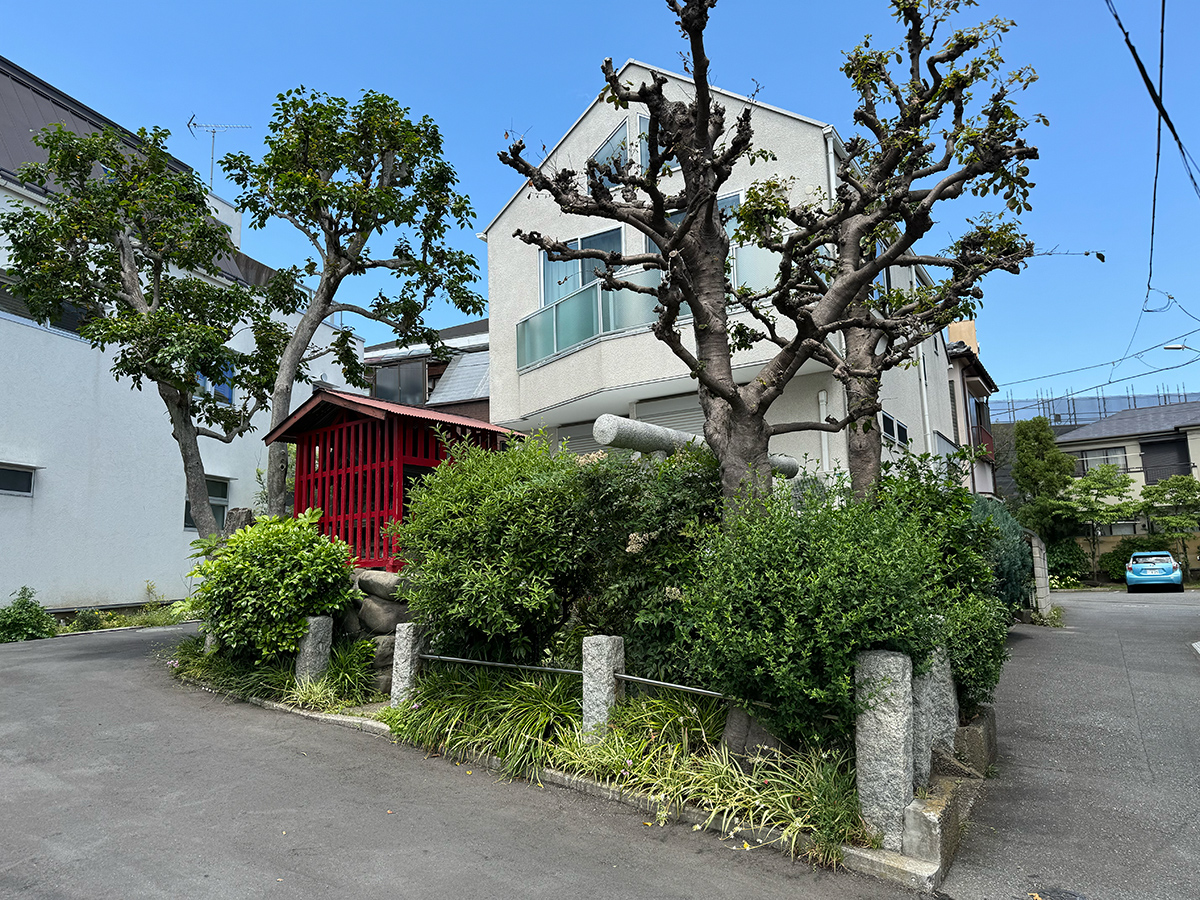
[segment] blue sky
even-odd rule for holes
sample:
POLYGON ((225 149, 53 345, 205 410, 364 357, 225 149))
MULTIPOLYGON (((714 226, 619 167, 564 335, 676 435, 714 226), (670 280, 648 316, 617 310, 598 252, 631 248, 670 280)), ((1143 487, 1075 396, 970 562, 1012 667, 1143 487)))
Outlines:
MULTIPOLYGON (((477 211, 477 228, 455 238, 479 257, 482 268, 486 249, 473 236, 519 187, 520 179, 495 159, 507 132, 524 134, 529 147, 554 144, 601 88, 599 65, 606 55, 620 63, 632 57, 678 72, 682 43, 665 4, 644 0, 621 5, 518 1, 168 4, 132 1, 100 16, 94 3, 61 2, 23 6, 20 25, 0 41, 1 54, 129 128, 159 124, 173 132, 171 148, 182 159, 206 174, 209 162, 209 136, 192 139, 184 125, 194 113, 198 121, 248 124, 254 127, 217 135, 217 153, 259 150, 274 97, 278 92, 303 84, 338 96, 378 89, 401 100, 414 114, 432 116, 442 128, 447 153, 477 211)), ((1147 350, 1141 356, 1111 365, 1010 386, 1016 397, 1104 385, 1104 393, 1153 392, 1159 384, 1200 394, 1200 354, 1156 349, 1200 328, 1193 227, 1200 205, 1170 139, 1164 142, 1157 217, 1154 293, 1139 317, 1145 299, 1156 115, 1104 0, 984 0, 961 17, 963 25, 998 14, 1016 21, 1004 45, 1010 65, 1033 64, 1041 79, 1021 99, 1023 113, 1044 112, 1051 126, 1029 130, 1042 158, 1032 166, 1034 209, 1024 223, 1039 249, 1103 251, 1107 260, 1065 255, 1038 258, 1018 278, 1003 273, 985 283, 984 308, 978 319, 982 358, 1004 393, 1011 383, 1093 365, 1147 350)), ((836 125, 843 137, 852 135, 853 96, 839 70, 843 54, 870 32, 876 45, 900 35, 882 0, 800 4, 796 0, 722 0, 712 15, 708 38, 713 83, 740 94, 761 85, 760 100, 836 125)), ((1192 47, 1200 29, 1200 5, 1173 0, 1168 9, 1164 101, 1185 142, 1200 154, 1200 56, 1192 47)), ((1148 0, 1114 0, 1146 65, 1157 71, 1159 5, 1148 0)), ((272 265, 288 265, 306 252, 286 226, 248 233, 242 240, 245 251, 272 265)), ((944 210, 931 240, 939 247, 948 242, 967 210, 944 210)), ((371 344, 389 338, 372 322, 357 328, 371 344)), ((447 326, 463 319, 453 310, 436 310, 432 321, 447 326)), ((214 190, 234 198, 236 191, 219 179, 214 190)), ((1200 348, 1200 332, 1181 339, 1200 348)))

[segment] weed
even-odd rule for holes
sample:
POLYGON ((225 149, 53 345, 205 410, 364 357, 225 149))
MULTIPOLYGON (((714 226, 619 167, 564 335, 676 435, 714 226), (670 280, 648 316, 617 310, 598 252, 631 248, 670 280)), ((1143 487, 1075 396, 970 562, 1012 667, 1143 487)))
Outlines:
POLYGON ((1044 615, 1036 609, 1032 611, 1031 622, 1035 625, 1056 628, 1060 628, 1064 626, 1063 613, 1062 607, 1053 604, 1048 612, 1044 615))
POLYGON ((40 639, 52 637, 57 633, 57 624, 51 614, 47 612, 35 598, 37 591, 27 586, 23 586, 11 594, 12 599, 9 605, 0 609, 0 643, 40 639))

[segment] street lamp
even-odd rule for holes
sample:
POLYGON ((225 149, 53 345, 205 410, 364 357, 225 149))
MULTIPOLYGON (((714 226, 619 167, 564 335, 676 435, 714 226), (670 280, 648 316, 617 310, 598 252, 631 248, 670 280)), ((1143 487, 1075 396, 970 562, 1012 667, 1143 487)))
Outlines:
POLYGON ((1196 348, 1192 348, 1184 344, 1173 344, 1169 345, 1165 345, 1162 349, 1167 350, 1191 350, 1194 352, 1200 352, 1200 350, 1196 350, 1196 348))

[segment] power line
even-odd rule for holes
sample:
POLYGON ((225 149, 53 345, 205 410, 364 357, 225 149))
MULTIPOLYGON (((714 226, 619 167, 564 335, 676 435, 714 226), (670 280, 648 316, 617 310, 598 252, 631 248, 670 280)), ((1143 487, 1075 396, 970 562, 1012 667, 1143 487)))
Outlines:
MULTIPOLYGON (((1060 396, 1063 399, 1076 396, 1100 389, 1109 385, 1144 377, 1166 371, 1177 369, 1194 363, 1200 359, 1200 353, 1195 357, 1179 364, 1163 367, 1147 372, 1112 380, 1075 391, 1068 391, 1060 396)), ((1012 414, 1025 410, 1038 408, 1042 405, 1039 400, 1027 405, 1018 407, 1009 407, 1012 414)))
MULTIPOLYGON (((1132 354, 1128 354, 1112 361, 1103 362, 1044 375, 1031 377, 998 384, 998 387, 1004 387, 1052 378, 1107 366, 1114 366, 1131 358, 1138 358, 1143 354, 1159 347, 1166 343, 1184 339, 1200 332, 1200 328, 1190 331, 1156 343, 1132 354)), ((1132 377, 1140 377, 1153 373, 1147 372, 1132 377)), ((1107 383, 1115 383, 1114 380, 1107 383)))

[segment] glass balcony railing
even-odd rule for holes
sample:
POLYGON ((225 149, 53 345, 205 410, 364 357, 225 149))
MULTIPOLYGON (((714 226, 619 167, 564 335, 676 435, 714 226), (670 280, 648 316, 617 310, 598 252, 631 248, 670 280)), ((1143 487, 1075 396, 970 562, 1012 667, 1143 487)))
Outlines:
MULTIPOLYGON (((601 334, 649 324, 655 320, 656 297, 626 290, 614 292, 601 289, 600 283, 593 283, 543 308, 517 324, 518 367, 523 368, 586 343, 601 334)), ((655 285, 660 277, 658 272, 644 270, 621 275, 623 279, 638 285, 649 287, 655 285)))
MULTIPOLYGON (((656 297, 627 290, 614 292, 603 290, 597 281, 537 311, 517 323, 518 367, 523 368, 582 345, 599 335, 650 324, 655 320, 656 297)), ((741 246, 733 251, 733 279, 735 284, 747 285, 756 290, 773 283, 777 273, 778 255, 754 246, 741 246)), ((642 270, 620 274, 622 279, 644 287, 657 286, 661 274, 656 270, 642 270)))

